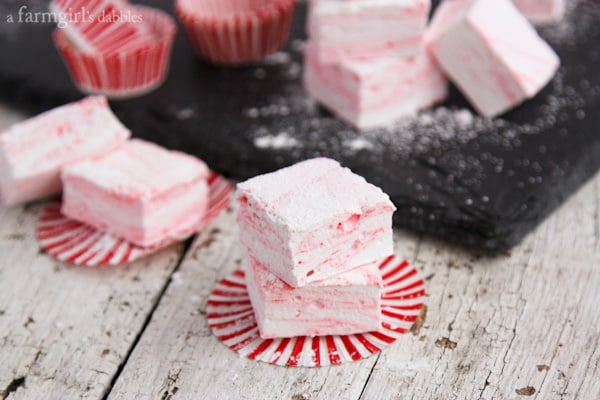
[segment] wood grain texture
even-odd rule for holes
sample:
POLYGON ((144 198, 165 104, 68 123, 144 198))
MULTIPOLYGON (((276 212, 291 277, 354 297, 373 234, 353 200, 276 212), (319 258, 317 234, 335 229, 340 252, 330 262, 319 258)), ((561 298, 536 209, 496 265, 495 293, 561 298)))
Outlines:
POLYGON ((426 278, 429 295, 427 318, 416 343, 401 342, 382 353, 363 394, 362 399, 430 398, 435 399, 513 399, 527 397, 542 399, 600 399, 600 381, 598 373, 600 362, 600 313, 597 306, 600 302, 600 258, 598 250, 598 187, 600 180, 596 178, 586 186, 508 255, 494 258, 470 254, 436 241, 420 240, 414 261, 426 278))
POLYGON ((153 318, 111 393, 109 399, 155 399, 159 398, 204 399, 269 399, 314 397, 331 398, 358 398, 376 357, 343 366, 318 369, 306 369, 282 368, 241 358, 222 344, 211 334, 204 316, 207 299, 215 283, 232 270, 239 268, 242 255, 237 239, 234 211, 230 209, 216 220, 211 227, 198 237, 172 281, 153 318))
POLYGON ((24 209, 20 208, 0 211, 0 300, 0 394, 16 380, 25 379, 24 385, 10 395, 10 399, 44 399, 101 398, 110 387, 113 377, 129 352, 171 273, 179 261, 182 245, 177 245, 149 258, 125 267, 95 268, 69 267, 39 252, 33 233, 39 206, 24 209))
MULTIPOLYGON (((600 399, 600 217, 600 176, 595 177, 509 254, 493 258, 398 230, 394 233, 397 253, 415 264, 425 279, 427 291, 427 313, 416 329, 377 356, 352 364, 316 369, 283 368, 241 359, 210 334, 205 318, 206 300, 215 283, 238 266, 243 255, 237 241, 234 206, 197 237, 178 269, 182 246, 176 246, 125 268, 84 269, 65 266, 39 253, 33 234, 39 205, 0 210, 0 399, 69 399, 73 398, 110 399, 354 399, 600 399)), ((23 117, 18 113, 1 111, 0 128, 23 117)))
POLYGON ((237 230, 232 212, 218 219, 208 231, 197 239, 173 280, 147 329, 111 393, 110 399, 192 399, 196 398, 277 399, 475 399, 522 398, 555 399, 600 398, 598 371, 600 359, 600 314, 596 306, 600 301, 600 258, 597 254, 598 242, 597 192, 600 179, 587 185, 510 254, 492 258, 400 231, 395 232, 396 252, 415 263, 425 278, 428 291, 426 317, 421 329, 401 339, 378 356, 350 365, 317 369, 282 368, 241 359, 211 336, 204 317, 205 302, 214 284, 240 263, 241 251, 236 241, 237 230))
MULTIPOLYGON (((174 246, 154 256, 126 267, 98 268, 81 268, 67 266, 40 252, 34 235, 40 204, 24 207, 0 208, 0 399, 51 399, 102 398, 110 388, 114 376, 124 361, 157 301, 183 250, 183 245, 174 246)), ((0 117, 0 129, 23 117, 17 113, 1 112, 0 117)))

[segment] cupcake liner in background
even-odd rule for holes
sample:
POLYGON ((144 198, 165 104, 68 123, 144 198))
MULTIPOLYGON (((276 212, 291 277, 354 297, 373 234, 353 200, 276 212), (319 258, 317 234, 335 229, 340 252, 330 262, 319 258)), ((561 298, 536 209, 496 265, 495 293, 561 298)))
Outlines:
POLYGON ((83 93, 102 94, 111 98, 127 98, 139 96, 155 89, 162 84, 168 72, 170 55, 176 32, 176 25, 172 17, 166 13, 149 7, 137 6, 130 8, 142 17, 143 22, 152 33, 154 37, 154 41, 130 50, 107 54, 99 52, 87 53, 72 44, 63 30, 57 28, 53 35, 54 42, 66 65, 74 82, 83 93))
POLYGON ((143 23, 131 23, 120 19, 124 16, 134 15, 136 9, 124 0, 102 0, 98 1, 82 0, 53 0, 50 4, 50 10, 56 13, 63 14, 80 13, 84 15, 65 22, 64 31, 69 40, 77 49, 87 53, 101 53, 106 55, 145 45, 153 40, 152 31, 143 23))
POLYGON ((176 0, 175 7, 176 12, 186 31, 188 37, 196 51, 204 58, 216 64, 241 64, 259 60, 283 47, 289 35, 296 0, 176 0))

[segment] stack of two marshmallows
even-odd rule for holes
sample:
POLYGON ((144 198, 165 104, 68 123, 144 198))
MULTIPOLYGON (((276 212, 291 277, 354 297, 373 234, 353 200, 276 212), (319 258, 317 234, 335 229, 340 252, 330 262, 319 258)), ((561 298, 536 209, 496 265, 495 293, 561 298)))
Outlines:
POLYGON ((381 305, 382 277, 379 268, 380 262, 393 253, 392 215, 395 209, 388 196, 381 190, 332 160, 318 157, 269 174, 256 177, 238 185, 237 197, 240 204, 238 219, 241 242, 246 251, 245 263, 247 287, 261 337, 266 338, 305 336, 346 335, 380 330, 382 325, 381 305))
MULTIPOLYGON (((306 48, 304 81, 307 91, 323 105, 351 124, 360 129, 387 126, 401 117, 412 114, 445 99, 447 92, 446 77, 450 78, 481 115, 488 117, 498 116, 537 94, 550 80, 559 66, 559 59, 550 46, 539 37, 535 29, 511 0, 443 0, 428 26, 430 0, 311 0, 308 29, 310 38, 306 48)), ((558 14, 554 12, 547 17, 557 18, 558 14)), ((523 0, 517 4, 524 9, 523 0)), ((551 0, 538 1, 545 4, 551 0)))

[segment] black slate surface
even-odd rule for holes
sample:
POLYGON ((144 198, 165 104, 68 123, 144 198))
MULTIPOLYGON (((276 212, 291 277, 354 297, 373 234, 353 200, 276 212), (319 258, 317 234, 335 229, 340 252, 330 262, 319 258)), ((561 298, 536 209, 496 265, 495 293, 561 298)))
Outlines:
MULTIPOLYGON (((389 128, 359 133, 318 106, 308 98, 301 85, 301 50, 304 33, 305 4, 299 4, 292 36, 286 49, 263 62, 241 68, 219 68, 208 65, 195 56, 181 29, 175 43, 170 74, 166 84, 152 94, 133 100, 111 102, 113 109, 135 135, 201 157, 214 169, 232 178, 243 179, 314 156, 329 156, 337 159, 388 192, 398 209, 394 217, 397 225, 476 247, 500 251, 510 248, 592 175, 600 165, 600 4, 595 1, 573 0, 566 21, 540 30, 561 56, 563 65, 556 77, 537 97, 494 121, 478 117, 454 88, 446 103, 432 110, 404 120, 389 128)), ((10 14, 16 22, 17 10, 24 3, 10 0, 0 3, 0 99, 32 112, 39 112, 81 97, 72 84, 50 38, 51 24, 6 22, 10 14)), ((27 1, 28 11, 45 11, 46 1, 27 1)), ((170 8, 170 2, 151 0, 143 3, 170 8)))

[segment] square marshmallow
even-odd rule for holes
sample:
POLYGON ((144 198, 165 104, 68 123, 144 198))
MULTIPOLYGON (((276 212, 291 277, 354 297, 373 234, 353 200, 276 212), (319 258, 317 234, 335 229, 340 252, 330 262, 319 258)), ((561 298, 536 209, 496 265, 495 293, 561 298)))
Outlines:
POLYGON ((319 102, 346 121, 360 129, 366 129, 386 126, 404 116, 410 115, 444 99, 447 95, 447 81, 429 55, 424 52, 417 56, 409 58, 391 56, 365 60, 345 60, 335 63, 321 63, 316 55, 312 42, 306 47, 305 56, 304 83, 307 91, 319 102))
POLYGON ((453 0, 443 2, 435 13, 426 39, 427 45, 441 66, 472 104, 482 115, 492 117, 503 113, 538 93, 551 80, 559 65, 559 58, 552 49, 537 33, 533 27, 509 0, 453 0))
POLYGON ((246 259, 246 279, 248 291, 261 337, 266 338, 306 336, 343 335, 374 331, 381 329, 381 296, 382 280, 377 263, 371 263, 309 286, 294 288, 272 274, 266 266, 251 256, 246 259))
POLYGON ((513 0, 513 2, 522 14, 526 16, 531 22, 538 24, 543 24, 557 22, 563 18, 566 10, 566 5, 565 0, 513 0))
POLYGON ((313 0, 310 4, 310 10, 308 26, 309 35, 315 44, 317 55, 321 62, 334 62, 346 58, 367 58, 385 55, 410 56, 419 54, 422 50, 422 39, 426 26, 431 5, 429 0, 313 0))
POLYGON ((179 152, 169 151, 151 143, 138 140, 132 140, 119 149, 100 159, 83 161, 65 168, 62 175, 64 190, 62 212, 68 217, 82 222, 144 247, 155 245, 172 236, 194 231, 206 212, 208 200, 208 189, 207 182, 209 171, 205 164, 194 157, 179 152))
POLYGON ((378 188, 333 160, 324 158, 318 158, 299 163, 272 173, 256 177, 238 185, 237 198, 241 204, 237 219, 240 227, 240 239, 249 254, 262 264, 267 265, 271 272, 291 286, 300 287, 335 275, 383 258, 393 253, 392 230, 392 215, 395 209, 388 196, 378 188))
POLYGON ((60 172, 63 166, 90 157, 102 156, 120 146, 130 137, 130 131, 121 124, 111 111, 105 97, 89 97, 82 100, 59 107, 17 124, 0 133, 0 199, 4 205, 12 205, 41 198, 60 193, 61 189, 60 172))

